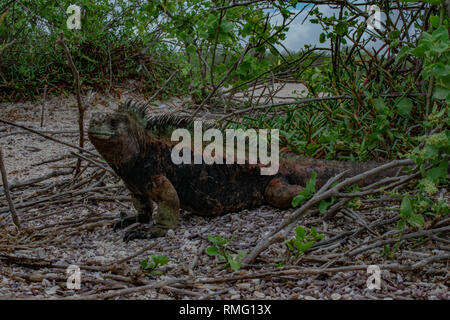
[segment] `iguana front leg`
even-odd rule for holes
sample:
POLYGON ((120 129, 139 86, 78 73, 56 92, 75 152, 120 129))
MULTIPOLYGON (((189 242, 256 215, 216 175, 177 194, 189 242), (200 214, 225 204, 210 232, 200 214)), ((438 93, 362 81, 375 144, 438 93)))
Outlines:
POLYGON ((155 222, 153 226, 148 230, 141 230, 131 231, 126 234, 123 241, 128 241, 134 239, 146 239, 164 236, 169 229, 175 229, 178 225, 180 206, 179 198, 175 189, 171 182, 163 175, 156 175, 151 177, 151 182, 147 187, 147 191, 148 197, 157 203, 158 207, 157 213, 154 220, 155 222))

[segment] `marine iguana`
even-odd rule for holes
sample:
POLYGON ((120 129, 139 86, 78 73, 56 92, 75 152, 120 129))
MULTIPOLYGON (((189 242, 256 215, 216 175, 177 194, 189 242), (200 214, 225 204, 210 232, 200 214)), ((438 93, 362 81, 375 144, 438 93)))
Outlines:
MULTIPOLYGON (((147 230, 132 231, 125 234, 124 240, 164 236, 169 229, 175 229, 178 224, 180 208, 203 216, 215 216, 260 206, 266 204, 280 208, 290 208, 293 199, 311 177, 313 171, 317 172, 317 184, 321 187, 329 178, 348 169, 346 176, 356 175, 378 165, 373 162, 344 162, 308 159, 290 154, 280 153, 278 174, 272 175, 260 175, 260 164, 174 164, 171 159, 172 148, 178 143, 170 140, 171 134, 175 128, 192 128, 192 119, 166 115, 152 116, 144 106, 129 101, 120 105, 115 114, 99 113, 93 114, 88 131, 89 139, 104 159, 123 181, 132 194, 133 203, 138 213, 136 216, 124 217, 115 225, 115 229, 129 225, 136 222, 149 223, 152 217, 153 201, 157 203, 158 207, 153 226, 147 230)), ((363 184, 372 182, 368 178, 363 184)))

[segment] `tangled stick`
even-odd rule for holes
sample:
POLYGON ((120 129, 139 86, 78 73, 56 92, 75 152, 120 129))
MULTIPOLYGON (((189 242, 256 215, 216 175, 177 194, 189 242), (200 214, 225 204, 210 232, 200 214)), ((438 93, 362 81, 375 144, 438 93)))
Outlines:
MULTIPOLYGON (((67 46, 65 42, 63 30, 60 33, 60 39, 56 42, 61 45, 67 57, 67 63, 70 67, 72 71, 74 78, 79 115, 78 124, 79 122, 79 147, 82 148, 84 147, 84 115, 87 107, 83 105, 81 98, 80 78, 79 73, 74 64, 70 51, 67 46)), ((80 171, 82 158, 78 158, 76 167, 75 172, 77 175, 80 171)))

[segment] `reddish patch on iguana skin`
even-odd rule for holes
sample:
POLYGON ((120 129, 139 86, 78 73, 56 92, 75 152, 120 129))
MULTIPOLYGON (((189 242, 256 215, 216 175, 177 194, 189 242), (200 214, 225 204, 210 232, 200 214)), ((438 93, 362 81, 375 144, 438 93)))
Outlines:
POLYGON ((302 191, 302 187, 298 185, 290 185, 283 176, 278 178, 275 178, 271 180, 265 190, 266 201, 275 207, 282 208, 288 208, 292 206, 292 199, 302 191))

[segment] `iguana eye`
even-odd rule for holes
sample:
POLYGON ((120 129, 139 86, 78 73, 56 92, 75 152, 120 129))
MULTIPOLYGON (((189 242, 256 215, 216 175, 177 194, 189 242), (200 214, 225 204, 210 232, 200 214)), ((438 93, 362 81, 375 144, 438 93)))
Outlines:
POLYGON ((111 127, 115 128, 119 125, 119 121, 116 119, 111 119, 110 122, 111 127))

